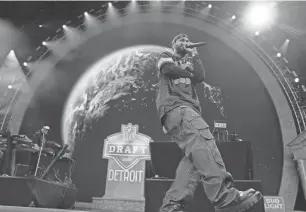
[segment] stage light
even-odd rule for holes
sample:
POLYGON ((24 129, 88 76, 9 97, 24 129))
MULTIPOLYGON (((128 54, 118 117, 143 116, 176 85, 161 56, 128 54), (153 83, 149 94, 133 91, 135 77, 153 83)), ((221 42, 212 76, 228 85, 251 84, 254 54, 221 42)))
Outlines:
POLYGON ((212 5, 210 4, 209 3, 208 8, 212 8, 212 5))
POLYGON ((27 62, 24 62, 23 65, 26 66, 28 65, 27 62))
POLYGON ((110 3, 109 1, 108 6, 111 7, 112 5, 111 1, 110 3))
POLYGON ((278 54, 275 56, 280 57, 282 56, 281 53, 276 53, 278 54))
POLYGON ((44 25, 39 25, 39 28, 42 28, 43 26, 44 25))
POLYGON ((44 42, 43 40, 42 45, 44 45, 45 47, 46 44, 45 40, 44 42))
POLYGON ((62 26, 64 30, 65 29, 68 27, 65 25, 62 26))
POLYGON ((261 33, 258 31, 256 31, 255 34, 257 36, 261 33))
POLYGON ((294 80, 297 84, 299 82, 299 78, 296 77, 294 80))
POLYGON ((236 18, 236 16, 234 14, 232 17, 232 20, 235 20, 236 18))
POLYGON ((286 38, 286 42, 289 42, 291 40, 287 39, 286 38))
POLYGON ((84 12, 84 15, 88 15, 88 12, 84 12))
POLYGON ((249 27, 253 28, 264 27, 268 26, 272 24, 275 18, 275 10, 272 4, 268 3, 253 3, 255 4, 251 4, 249 8, 245 11, 244 18, 245 24, 249 27))
POLYGON ((12 89, 12 85, 8 85, 8 89, 12 89))

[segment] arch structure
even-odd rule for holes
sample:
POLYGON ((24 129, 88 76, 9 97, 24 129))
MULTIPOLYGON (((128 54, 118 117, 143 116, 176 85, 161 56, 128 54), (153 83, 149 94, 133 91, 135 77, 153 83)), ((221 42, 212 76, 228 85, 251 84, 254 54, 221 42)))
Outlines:
MULTIPOLYGON (((297 135, 296 127, 294 122, 294 118, 290 107, 279 83, 267 65, 254 51, 238 38, 222 29, 222 28, 194 17, 187 17, 181 14, 169 13, 164 13, 152 10, 149 10, 144 13, 129 14, 120 19, 120 25, 112 25, 112 23, 106 22, 103 23, 103 32, 125 25, 141 23, 166 23, 181 24, 204 32, 220 40, 229 47, 233 49, 243 58, 247 61, 260 78, 271 98, 277 113, 282 136, 283 150, 283 166, 281 183, 278 195, 284 198, 287 211, 288 210, 293 210, 296 199, 298 186, 298 178, 297 171, 294 164, 292 154, 287 146, 297 135)), ((18 133, 25 112, 33 95, 33 92, 20 97, 12 112, 12 117, 9 128, 14 133, 18 133)), ((30 83, 31 89, 35 91, 35 87, 39 84, 34 85, 30 83)), ((32 77, 34 82, 43 76, 32 77)))

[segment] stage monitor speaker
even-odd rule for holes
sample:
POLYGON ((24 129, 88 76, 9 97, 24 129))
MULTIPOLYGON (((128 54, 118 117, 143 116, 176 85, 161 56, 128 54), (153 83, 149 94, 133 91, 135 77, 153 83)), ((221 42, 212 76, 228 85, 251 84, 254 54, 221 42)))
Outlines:
POLYGON ((61 208, 66 209, 71 208, 74 204, 76 200, 77 196, 77 189, 72 184, 71 186, 61 183, 43 180, 36 178, 35 177, 35 181, 31 181, 30 185, 34 200, 36 206, 46 208, 61 208))

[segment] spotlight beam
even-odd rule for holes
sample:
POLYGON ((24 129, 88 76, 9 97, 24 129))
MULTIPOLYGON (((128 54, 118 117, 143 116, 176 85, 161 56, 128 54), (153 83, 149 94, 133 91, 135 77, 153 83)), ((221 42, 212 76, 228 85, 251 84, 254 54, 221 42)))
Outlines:
POLYGON ((107 19, 108 20, 113 24, 115 25, 119 25, 120 24, 119 15, 115 9, 110 2, 108 4, 109 6, 106 13, 107 19))
POLYGON ((90 14, 88 14, 84 16, 84 24, 86 28, 86 32, 85 33, 90 35, 94 35, 102 31, 101 28, 102 30, 101 24, 95 17, 90 14))
POLYGON ((139 9, 139 6, 135 0, 132 0, 126 8, 127 14, 127 15, 132 14, 138 13, 139 9))

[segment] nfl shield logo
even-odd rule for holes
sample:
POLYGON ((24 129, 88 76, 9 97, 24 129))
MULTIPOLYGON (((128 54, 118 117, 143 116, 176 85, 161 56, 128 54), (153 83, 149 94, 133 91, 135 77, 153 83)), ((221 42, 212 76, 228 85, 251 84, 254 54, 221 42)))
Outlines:
POLYGON ((138 126, 136 125, 133 126, 130 122, 128 125, 122 125, 122 131, 123 135, 127 141, 131 141, 135 138, 138 131, 138 126))
POLYGON ((122 125, 121 129, 121 133, 116 133, 107 137, 104 144, 103 158, 114 159, 121 168, 125 170, 128 170, 135 166, 140 160, 150 160, 150 156, 149 143, 152 141, 150 137, 145 135, 138 132, 138 125, 134 125, 130 124, 122 125))

